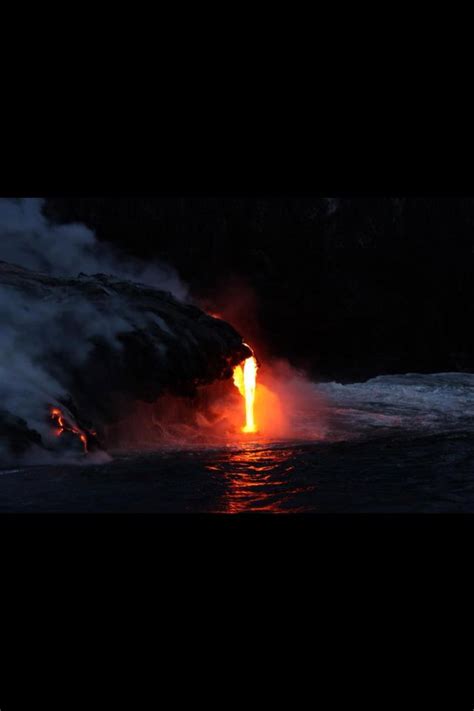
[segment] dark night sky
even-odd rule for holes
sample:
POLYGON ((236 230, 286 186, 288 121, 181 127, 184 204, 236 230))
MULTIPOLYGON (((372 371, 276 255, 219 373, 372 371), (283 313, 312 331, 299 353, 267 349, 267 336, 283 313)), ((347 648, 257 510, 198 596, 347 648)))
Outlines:
POLYGON ((47 213, 63 221, 81 220, 96 231, 98 238, 111 241, 129 253, 148 259, 157 258, 172 264, 200 302, 229 316, 229 300, 236 313, 237 326, 246 338, 258 341, 265 353, 285 357, 319 377, 362 379, 380 373, 474 370, 473 318, 474 198, 322 198, 164 197, 160 198, 50 198, 47 203, 47 213))

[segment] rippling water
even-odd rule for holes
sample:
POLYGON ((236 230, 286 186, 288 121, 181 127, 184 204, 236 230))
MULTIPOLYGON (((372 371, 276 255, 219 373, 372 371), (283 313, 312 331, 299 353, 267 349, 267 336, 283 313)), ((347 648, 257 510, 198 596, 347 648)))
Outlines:
POLYGON ((0 470, 0 511, 110 511, 243 513, 248 512, 357 512, 474 511, 474 374, 449 374, 382 376, 361 384, 343 385, 335 383, 314 386, 327 400, 324 429, 307 413, 299 419, 299 434, 290 441, 267 441, 257 437, 222 446, 167 447, 155 452, 116 454, 111 462, 99 465, 50 465, 0 470), (318 430, 318 440, 311 440, 309 433, 318 430))

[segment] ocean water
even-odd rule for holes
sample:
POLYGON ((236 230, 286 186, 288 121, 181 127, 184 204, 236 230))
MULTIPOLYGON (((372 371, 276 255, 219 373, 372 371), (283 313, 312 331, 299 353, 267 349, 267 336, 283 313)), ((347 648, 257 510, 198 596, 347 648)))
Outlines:
POLYGON ((222 444, 166 445, 155 450, 114 452, 110 461, 100 464, 49 464, 25 467, 0 467, 0 511, 125 512, 299 513, 376 512, 474 512, 474 374, 443 373, 427 375, 411 374, 377 377, 364 383, 350 384, 327 383, 310 385, 327 404, 322 423, 321 413, 295 413, 295 434, 291 439, 270 440, 257 436, 222 444))

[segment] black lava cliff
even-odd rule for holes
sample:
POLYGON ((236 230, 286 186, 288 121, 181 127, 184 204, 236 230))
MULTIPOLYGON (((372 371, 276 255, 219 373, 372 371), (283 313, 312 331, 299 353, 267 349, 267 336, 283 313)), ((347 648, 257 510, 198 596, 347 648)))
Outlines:
MULTIPOLYGON (((44 318, 44 309, 56 320, 59 336, 48 341, 35 351, 34 365, 59 385, 62 392, 48 392, 45 396, 45 418, 48 418, 47 399, 65 406, 79 427, 100 432, 101 426, 116 421, 136 399, 152 402, 165 393, 193 395, 197 386, 230 377, 233 366, 249 356, 249 351, 239 334, 225 321, 211 317, 194 306, 177 301, 171 294, 145 285, 124 281, 102 274, 92 276, 80 275, 76 278, 58 278, 25 269, 0 261, 0 296, 11 304, 18 297, 20 308, 26 308, 44 318), (85 314, 83 328, 80 324, 81 314, 85 314), (94 323, 85 323, 86 319, 92 319, 94 323)), ((42 445, 39 435, 21 413, 10 411, 3 401, 0 405, 0 438, 11 450, 22 451, 30 441, 42 445)), ((20 333, 20 339, 28 346, 29 333, 20 333)))

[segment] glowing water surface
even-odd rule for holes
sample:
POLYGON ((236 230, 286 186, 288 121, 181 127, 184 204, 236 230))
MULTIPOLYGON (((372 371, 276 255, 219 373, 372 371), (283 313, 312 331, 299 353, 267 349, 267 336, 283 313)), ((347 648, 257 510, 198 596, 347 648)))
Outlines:
POLYGON ((329 384, 322 386, 332 402, 324 433, 309 412, 301 422, 301 436, 285 440, 268 440, 262 435, 241 435, 231 443, 172 445, 149 451, 113 453, 113 460, 100 465, 85 457, 77 464, 49 464, 27 467, 0 466, 0 511, 98 511, 175 513, 196 512, 242 514, 246 513, 431 512, 474 512, 474 374, 439 374, 426 375, 384 376, 365 383, 350 385, 329 384))

